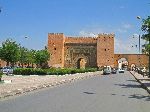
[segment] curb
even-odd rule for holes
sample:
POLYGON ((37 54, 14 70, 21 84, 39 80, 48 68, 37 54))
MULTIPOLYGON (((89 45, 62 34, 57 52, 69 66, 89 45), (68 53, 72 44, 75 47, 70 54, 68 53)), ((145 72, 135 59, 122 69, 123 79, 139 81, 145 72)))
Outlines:
POLYGON ((101 74, 96 73, 96 74, 87 75, 83 76, 79 76, 74 78, 66 79, 68 80, 64 79, 63 80, 51 83, 46 83, 42 85, 33 86, 25 88, 13 90, 14 91, 8 91, 0 94, 0 100, 8 97, 19 95, 25 93, 26 93, 37 90, 50 87, 56 87, 56 86, 68 83, 70 83, 74 82, 78 80, 81 80, 93 77, 100 75, 101 74))
POLYGON ((137 81, 138 82, 141 84, 142 88, 144 88, 146 91, 147 89, 147 91, 150 95, 150 91, 147 86, 138 79, 136 78, 134 74, 130 71, 130 72, 132 75, 137 81))

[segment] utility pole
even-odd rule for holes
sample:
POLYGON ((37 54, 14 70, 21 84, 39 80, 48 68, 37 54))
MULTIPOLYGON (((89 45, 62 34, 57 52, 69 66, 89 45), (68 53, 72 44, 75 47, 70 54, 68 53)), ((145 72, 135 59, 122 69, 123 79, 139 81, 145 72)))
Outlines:
MULTIPOLYGON (((150 48, 147 50, 149 51, 148 53, 149 59, 148 68, 149 72, 148 70, 148 76, 150 79, 150 48)), ((148 37, 149 39, 148 38, 149 44, 150 46, 150 37, 148 37)))
POLYGON ((141 46, 140 41, 141 43, 141 36, 139 35, 139 55, 141 52, 140 51, 141 47, 140 46, 141 46))

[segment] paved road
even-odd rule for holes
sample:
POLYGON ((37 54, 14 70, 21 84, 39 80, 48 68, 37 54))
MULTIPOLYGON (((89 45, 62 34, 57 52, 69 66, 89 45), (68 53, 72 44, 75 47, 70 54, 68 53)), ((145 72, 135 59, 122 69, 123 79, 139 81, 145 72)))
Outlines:
POLYGON ((42 90, 38 92, 30 93, 29 94, 17 97, 2 101, 0 101, 0 112, 150 112, 150 97, 146 91, 140 87, 140 86, 130 74, 129 72, 124 73, 126 74, 107 75, 103 76, 99 76, 88 79, 82 80, 72 83, 53 88, 42 90))

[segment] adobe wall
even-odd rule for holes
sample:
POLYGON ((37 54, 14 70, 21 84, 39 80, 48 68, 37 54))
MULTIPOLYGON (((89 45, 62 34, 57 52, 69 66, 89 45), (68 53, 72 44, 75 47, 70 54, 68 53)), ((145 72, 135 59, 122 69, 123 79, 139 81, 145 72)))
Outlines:
POLYGON ((139 66, 148 67, 148 56, 144 54, 114 54, 115 59, 114 60, 115 67, 119 66, 118 65, 118 60, 122 58, 125 58, 128 62, 128 68, 130 68, 133 63, 134 65, 139 66))
POLYGON ((97 44, 97 66, 99 67, 108 65, 112 67, 114 67, 114 36, 116 35, 112 34, 100 34, 98 35, 97 44))
POLYGON ((57 67, 64 67, 64 47, 65 37, 63 33, 49 33, 48 36, 48 50, 50 53, 50 60, 48 62, 49 66, 55 67, 59 68, 57 67))

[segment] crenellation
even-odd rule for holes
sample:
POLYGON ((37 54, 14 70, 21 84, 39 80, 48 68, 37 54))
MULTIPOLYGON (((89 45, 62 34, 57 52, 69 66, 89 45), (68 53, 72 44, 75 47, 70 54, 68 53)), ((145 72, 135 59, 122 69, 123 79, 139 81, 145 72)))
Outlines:
POLYGON ((63 33, 48 33, 48 35, 63 35, 63 33))

